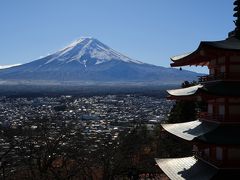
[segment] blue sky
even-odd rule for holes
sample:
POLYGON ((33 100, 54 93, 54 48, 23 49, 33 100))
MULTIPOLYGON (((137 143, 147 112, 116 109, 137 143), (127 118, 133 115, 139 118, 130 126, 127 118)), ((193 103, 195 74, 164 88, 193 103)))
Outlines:
MULTIPOLYGON (((31 0, 0 0, 0 20, 1 24, 0 33, 0 65, 8 64, 25 63, 54 52, 62 48, 80 37, 94 37, 116 50, 132 58, 148 63, 168 67, 170 63, 170 57, 192 51, 196 49, 200 41, 206 40, 208 41, 225 39, 228 32, 234 29, 233 19, 233 0, 203 0, 199 1, 191 0, 41 0, 37 1, 31 0)), ((201 69, 190 68, 196 71, 206 71, 201 69)))

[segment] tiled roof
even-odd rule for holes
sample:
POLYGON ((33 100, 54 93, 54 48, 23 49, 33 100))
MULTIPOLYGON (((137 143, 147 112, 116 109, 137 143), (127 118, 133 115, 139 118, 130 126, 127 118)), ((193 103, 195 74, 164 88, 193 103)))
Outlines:
POLYGON ((186 140, 190 141, 213 130, 217 128, 218 125, 214 123, 202 122, 198 120, 194 121, 184 123, 166 124, 162 124, 162 127, 170 133, 179 137, 186 140))
POLYGON ((166 124, 162 124, 162 127, 167 131, 172 134, 188 141, 192 141, 193 140, 216 144, 225 144, 225 145, 229 144, 240 145, 240 133, 240 124, 225 124, 223 125, 211 122, 208 122, 196 120, 197 121, 193 121, 184 123, 166 124))
POLYGON ((207 62, 211 60, 212 59, 211 54, 213 53, 207 53, 205 50, 213 49, 215 53, 216 50, 227 51, 232 51, 240 53, 240 40, 234 37, 232 37, 225 40, 219 41, 202 41, 199 46, 195 51, 191 53, 187 53, 179 56, 175 56, 170 59, 174 62, 170 65, 174 67, 178 66, 193 65, 207 65, 207 62))
POLYGON ((155 159, 158 165, 168 177, 172 180, 208 180, 212 178, 217 172, 217 169, 204 162, 193 157, 187 157, 183 158, 179 158, 155 159))

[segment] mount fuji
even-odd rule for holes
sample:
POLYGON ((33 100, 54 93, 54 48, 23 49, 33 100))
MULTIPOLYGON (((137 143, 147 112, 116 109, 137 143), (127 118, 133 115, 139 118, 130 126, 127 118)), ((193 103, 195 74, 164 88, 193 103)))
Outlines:
POLYGON ((5 82, 43 82, 74 83, 85 83, 89 82, 94 83, 137 83, 141 82, 146 83, 153 83, 157 82, 164 83, 178 83, 183 81, 196 79, 199 74, 189 71, 180 71, 176 69, 157 66, 141 62, 141 61, 134 60, 112 49, 94 38, 80 38, 80 39, 72 43, 68 46, 52 54, 25 64, 0 70, 0 81, 5 82))

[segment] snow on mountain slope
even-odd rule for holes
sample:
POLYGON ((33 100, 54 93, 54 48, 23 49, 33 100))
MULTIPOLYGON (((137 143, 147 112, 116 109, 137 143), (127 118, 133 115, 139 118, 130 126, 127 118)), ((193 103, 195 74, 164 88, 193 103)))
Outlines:
POLYGON ((53 61, 60 61, 65 63, 69 63, 73 61, 76 61, 82 64, 86 67, 88 63, 86 62, 88 61, 92 58, 98 60, 93 64, 99 64, 112 60, 120 60, 125 62, 143 64, 143 63, 139 61, 133 60, 121 54, 102 43, 96 39, 92 38, 80 38, 79 40, 75 41, 68 46, 61 50, 53 54, 52 56, 45 64, 51 63, 53 61), (90 58, 90 59, 85 59, 86 56, 90 58))
POLYGON ((9 64, 7 65, 0 65, 0 69, 6 69, 12 67, 20 66, 22 64, 9 64))
POLYGON ((8 65, 0 65, 0 69, 6 69, 11 67, 15 67, 20 65, 22 64, 12 64, 8 65))

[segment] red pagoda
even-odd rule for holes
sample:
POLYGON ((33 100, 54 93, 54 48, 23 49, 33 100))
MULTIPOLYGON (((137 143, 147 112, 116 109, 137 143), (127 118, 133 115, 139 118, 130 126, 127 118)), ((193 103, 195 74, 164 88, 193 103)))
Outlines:
POLYGON ((235 7, 234 10, 236 19, 235 23, 236 27, 234 31, 230 32, 226 40, 210 42, 205 41, 201 42, 197 50, 191 53, 171 58, 172 62, 171 67, 179 67, 188 65, 205 66, 209 67, 209 75, 200 77, 198 85, 186 88, 172 90, 168 90, 170 99, 183 100, 203 101, 207 103, 207 112, 200 112, 197 121, 173 124, 162 124, 162 127, 168 132, 193 144, 193 156, 189 157, 178 158, 156 159, 158 165, 169 178, 173 180, 190 179, 198 180, 219 179, 240 179, 240 0, 234 2, 235 7))

